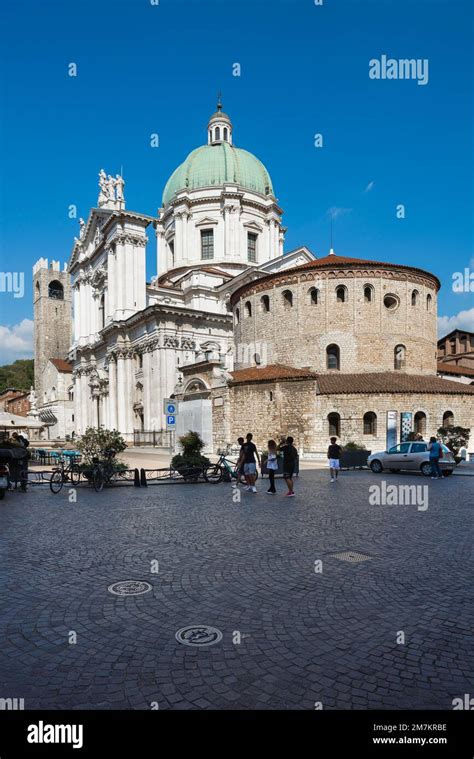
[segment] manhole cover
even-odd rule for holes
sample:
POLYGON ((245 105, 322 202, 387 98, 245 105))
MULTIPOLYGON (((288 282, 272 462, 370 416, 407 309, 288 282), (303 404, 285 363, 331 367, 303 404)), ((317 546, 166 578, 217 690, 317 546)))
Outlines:
POLYGON ((122 581, 114 583, 108 587, 108 591, 113 594, 121 596, 141 595, 150 591, 152 587, 148 582, 129 580, 127 581, 122 581))
POLYGON ((357 563, 372 559, 372 557, 368 555, 361 553, 353 551, 345 551, 343 552, 337 553, 330 555, 334 558, 352 563, 357 563))
POLYGON ((223 634, 217 629, 208 625, 191 625, 178 630, 175 636, 177 641, 184 645, 201 647, 213 645, 222 640, 223 634))

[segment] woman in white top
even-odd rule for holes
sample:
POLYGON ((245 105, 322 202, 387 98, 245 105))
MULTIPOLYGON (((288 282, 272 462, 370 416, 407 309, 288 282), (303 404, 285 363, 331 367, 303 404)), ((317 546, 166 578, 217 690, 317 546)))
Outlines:
POLYGON ((268 455, 266 465, 268 472, 269 476, 270 486, 266 493, 272 494, 276 494, 275 483, 275 473, 278 469, 277 448, 277 443, 273 440, 269 440, 267 445, 268 449, 268 455))

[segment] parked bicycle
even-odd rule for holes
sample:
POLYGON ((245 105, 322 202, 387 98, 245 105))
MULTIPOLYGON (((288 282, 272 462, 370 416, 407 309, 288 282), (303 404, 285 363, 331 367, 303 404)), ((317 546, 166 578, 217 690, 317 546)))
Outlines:
POLYGON ((61 459, 58 466, 54 468, 50 480, 50 488, 53 493, 58 493, 62 488, 65 483, 69 482, 74 486, 78 484, 81 476, 81 471, 79 465, 72 460, 72 459, 66 464, 64 459, 61 459))
POLYGON ((101 492, 104 486, 109 484, 117 473, 117 469, 114 460, 117 452, 113 449, 107 449, 103 451, 104 460, 102 461, 94 460, 90 480, 96 492, 101 492))
MULTIPOLYGON (((225 454, 220 454, 218 461, 205 469, 203 474, 206 481, 214 484, 223 481, 230 482, 234 479, 238 481, 241 485, 246 483, 244 475, 240 472, 237 471, 237 462, 227 458, 225 454)), ((256 473, 256 478, 258 478, 258 470, 256 473)))

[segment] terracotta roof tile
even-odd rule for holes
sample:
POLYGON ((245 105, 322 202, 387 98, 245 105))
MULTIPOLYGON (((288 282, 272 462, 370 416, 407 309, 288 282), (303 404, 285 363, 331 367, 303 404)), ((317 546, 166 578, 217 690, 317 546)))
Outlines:
POLYGON ((250 382, 270 381, 279 379, 306 378, 314 378, 317 376, 308 369, 304 369, 283 365, 267 365, 258 367, 251 367, 244 369, 236 370, 232 372, 233 380, 233 384, 240 384, 250 382))
POLYGON ((464 384, 454 381, 447 380, 431 375, 415 375, 396 372, 391 372, 348 374, 337 373, 319 374, 307 368, 297 368, 285 365, 269 365, 258 367, 250 367, 232 372, 232 385, 280 380, 303 379, 315 379, 320 394, 355 394, 394 393, 460 394, 474 394, 474 386, 464 384))
MULTIPOLYGON (((271 273, 262 278, 258 278, 258 285, 288 276, 294 276, 307 271, 318 270, 326 270, 350 268, 382 268, 390 270, 400 270, 407 271, 428 277, 433 280, 438 290, 441 286, 439 279, 431 273, 419 268, 401 264, 390 263, 351 257, 341 256, 335 254, 331 254, 294 267, 271 273)), ((243 285, 231 294, 231 304, 234 305, 241 296, 246 292, 251 290, 256 283, 252 282, 243 285)))
POLYGON ((431 375, 417 375, 395 372, 382 372, 378 373, 344 374, 339 373, 319 374, 317 378, 320 394, 388 393, 408 393, 447 394, 474 394, 474 386, 467 385, 454 381, 447 380, 431 375))
POLYGON ((465 367, 461 365, 458 365, 450 363, 439 362, 437 367, 439 372, 443 372, 467 376, 474 376, 474 368, 465 367))
POLYGON ((72 373, 73 369, 71 365, 66 361, 62 359, 58 358, 51 358, 50 360, 53 365, 57 368, 59 372, 64 373, 72 373))

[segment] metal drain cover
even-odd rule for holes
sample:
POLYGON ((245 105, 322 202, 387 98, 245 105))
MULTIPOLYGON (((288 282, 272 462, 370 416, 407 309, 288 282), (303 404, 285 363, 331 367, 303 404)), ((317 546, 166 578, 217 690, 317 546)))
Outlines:
POLYGON ((175 637, 178 642, 184 645, 202 647, 214 645, 222 640, 223 634, 218 629, 208 625, 191 625, 177 630, 175 637))
POLYGON ((113 594, 121 596, 125 596, 140 595, 149 592, 153 587, 147 582, 132 580, 127 580, 114 583, 108 587, 108 591, 113 594))
POLYGON ((337 559, 351 563, 358 563, 373 559, 368 555, 354 551, 345 551, 340 553, 331 554, 332 557, 337 559))

